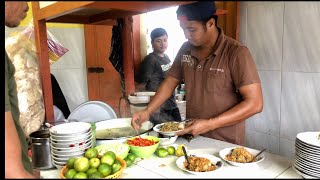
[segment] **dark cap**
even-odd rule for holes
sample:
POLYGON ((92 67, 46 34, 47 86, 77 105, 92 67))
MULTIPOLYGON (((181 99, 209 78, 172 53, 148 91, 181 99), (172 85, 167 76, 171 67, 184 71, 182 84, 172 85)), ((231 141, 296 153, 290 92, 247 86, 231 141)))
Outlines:
POLYGON ((178 20, 185 20, 189 21, 198 20, 203 20, 208 18, 216 14, 216 9, 214 1, 200 1, 198 2, 179 6, 176 12, 178 20))

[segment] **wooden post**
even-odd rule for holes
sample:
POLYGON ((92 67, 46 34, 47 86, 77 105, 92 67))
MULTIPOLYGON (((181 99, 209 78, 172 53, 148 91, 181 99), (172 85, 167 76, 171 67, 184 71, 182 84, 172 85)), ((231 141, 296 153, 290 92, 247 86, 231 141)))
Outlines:
POLYGON ((48 122, 54 122, 53 103, 51 79, 50 72, 50 68, 47 39, 47 32, 46 23, 45 19, 38 19, 39 15, 38 13, 40 9, 39 2, 37 1, 33 1, 32 4, 33 18, 34 26, 35 44, 36 46, 39 63, 39 68, 41 79, 42 88, 44 101, 45 111, 45 121, 48 122))
POLYGON ((123 58, 125 86, 126 96, 127 96, 132 93, 135 92, 134 75, 134 61, 133 40, 132 25, 132 21, 133 23, 132 17, 125 17, 124 20, 123 28, 121 29, 121 33, 123 52, 123 58))

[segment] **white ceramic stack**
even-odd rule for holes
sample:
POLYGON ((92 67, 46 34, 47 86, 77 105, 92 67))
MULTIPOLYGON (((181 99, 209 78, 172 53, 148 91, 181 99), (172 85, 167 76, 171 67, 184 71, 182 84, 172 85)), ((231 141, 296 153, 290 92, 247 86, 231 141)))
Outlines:
POLYGON ((79 157, 84 156, 85 151, 93 146, 92 139, 92 131, 91 124, 86 122, 72 122, 70 123, 66 123, 54 126, 50 128, 50 145, 52 162, 57 168, 61 168, 65 165, 69 158, 74 157, 79 157))
POLYGON ((297 173, 304 177, 305 178, 310 178, 319 179, 320 177, 320 131, 318 132, 305 132, 297 134, 295 142, 295 158, 293 163, 293 167, 297 173))

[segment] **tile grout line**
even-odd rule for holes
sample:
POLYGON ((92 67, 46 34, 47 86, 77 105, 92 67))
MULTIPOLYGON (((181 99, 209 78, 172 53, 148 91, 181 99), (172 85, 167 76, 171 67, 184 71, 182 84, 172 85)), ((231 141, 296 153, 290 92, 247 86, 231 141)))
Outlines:
POLYGON ((290 166, 278 175, 273 179, 277 179, 277 177, 278 177, 284 173, 292 167, 292 165, 290 165, 290 166))
POLYGON ((283 84, 283 70, 284 48, 284 34, 285 24, 284 26, 285 22, 285 2, 283 2, 283 21, 282 25, 283 23, 282 38, 282 46, 281 44, 282 48, 281 47, 282 51, 282 56, 280 72, 281 72, 280 79, 280 109, 279 113, 280 111, 279 117, 280 115, 279 119, 280 121, 279 128, 279 154, 281 154, 280 151, 281 150, 280 146, 281 134, 281 127, 282 117, 281 113, 282 107, 281 109, 282 105, 282 100, 283 84))

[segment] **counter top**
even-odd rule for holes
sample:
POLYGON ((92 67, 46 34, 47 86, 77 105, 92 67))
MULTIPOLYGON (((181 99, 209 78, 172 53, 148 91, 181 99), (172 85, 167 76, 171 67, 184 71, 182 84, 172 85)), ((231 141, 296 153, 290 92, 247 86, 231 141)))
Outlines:
MULTIPOLYGON (((265 156, 264 160, 255 166, 247 167, 236 167, 225 162, 224 167, 218 172, 214 174, 214 178, 302 178, 291 166, 293 161, 284 157, 266 152, 264 152, 265 156)), ((132 165, 124 170, 121 178, 197 178, 197 176, 183 171, 177 167, 176 162, 178 157, 170 155, 164 158, 160 158, 153 155, 152 156, 144 159, 138 158, 136 160, 132 165)), ((208 153, 219 157, 219 151, 224 148, 237 146, 237 145, 201 136, 198 136, 189 142, 185 139, 179 137, 173 146, 177 146, 184 143, 190 153, 208 153)), ((59 178, 59 169, 53 169, 51 170, 44 170, 40 171, 41 178, 59 178)), ((212 176, 198 176, 201 178, 212 178, 212 176)))

